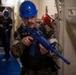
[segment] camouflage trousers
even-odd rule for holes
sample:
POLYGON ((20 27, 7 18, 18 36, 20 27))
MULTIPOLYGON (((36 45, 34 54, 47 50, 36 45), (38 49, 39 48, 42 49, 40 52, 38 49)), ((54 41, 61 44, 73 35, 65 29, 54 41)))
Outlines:
POLYGON ((52 75, 51 69, 49 68, 45 69, 39 70, 31 70, 33 69, 29 70, 25 70, 23 68, 20 75, 52 75))

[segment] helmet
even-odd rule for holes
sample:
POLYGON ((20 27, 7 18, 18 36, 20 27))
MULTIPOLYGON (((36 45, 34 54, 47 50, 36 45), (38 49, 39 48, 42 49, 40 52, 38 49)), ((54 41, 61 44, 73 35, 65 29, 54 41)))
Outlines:
POLYGON ((46 14, 42 16, 42 20, 43 24, 46 24, 50 26, 51 22, 51 19, 49 15, 47 14, 46 14))
POLYGON ((9 15, 9 11, 8 10, 4 10, 3 13, 4 16, 8 17, 9 15))
POLYGON ((33 2, 29 1, 24 1, 20 6, 19 10, 20 14, 19 14, 21 18, 25 18, 33 16, 37 14, 37 10, 36 7, 33 2))

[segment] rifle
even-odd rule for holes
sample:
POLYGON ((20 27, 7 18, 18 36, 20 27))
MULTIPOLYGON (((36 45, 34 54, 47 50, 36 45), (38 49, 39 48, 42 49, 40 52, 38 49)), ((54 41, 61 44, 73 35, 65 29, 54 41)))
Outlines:
MULTIPOLYGON (((60 53, 57 52, 55 49, 52 47, 52 44, 44 38, 42 32, 38 28, 35 27, 32 29, 27 26, 24 26, 24 25, 21 26, 24 30, 27 30, 33 37, 35 39, 41 44, 48 50, 50 51, 50 50, 55 53, 57 56, 59 56, 65 63, 69 65, 70 64, 70 61, 63 57, 60 53)), ((31 51, 32 52, 32 51, 31 51)), ((32 53, 31 54, 32 54, 32 53)))

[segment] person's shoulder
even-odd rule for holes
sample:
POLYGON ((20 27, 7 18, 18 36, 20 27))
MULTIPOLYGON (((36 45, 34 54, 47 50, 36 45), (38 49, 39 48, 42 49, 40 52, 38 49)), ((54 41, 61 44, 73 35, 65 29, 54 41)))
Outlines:
POLYGON ((49 30, 54 31, 53 29, 46 24, 45 27, 45 29, 49 30))
POLYGON ((1 15, 0 17, 1 19, 1 15))
POLYGON ((0 18, 3 18, 3 16, 0 16, 0 18))
POLYGON ((8 20, 12 20, 12 18, 10 17, 8 17, 8 20))
POLYGON ((4 18, 3 16, 0 16, 0 22, 3 22, 4 18))
POLYGON ((44 28, 45 25, 42 23, 41 22, 38 28, 40 28, 38 29, 44 28))
POLYGON ((21 24, 17 29, 18 32, 22 32, 23 31, 22 22, 21 24))

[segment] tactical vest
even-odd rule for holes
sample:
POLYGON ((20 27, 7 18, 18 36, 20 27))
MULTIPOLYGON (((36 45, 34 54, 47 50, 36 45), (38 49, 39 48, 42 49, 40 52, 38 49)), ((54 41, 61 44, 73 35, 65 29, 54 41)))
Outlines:
MULTIPOLYGON (((39 42, 36 42, 35 49, 35 55, 33 56, 30 55, 30 52, 32 45, 28 47, 29 46, 26 46, 24 51, 23 52, 23 53, 20 58, 20 60, 22 64, 25 69, 32 69, 33 70, 34 69, 35 70, 47 68, 51 68, 52 71, 56 71, 57 69, 58 68, 59 68, 55 62, 52 57, 45 55, 47 54, 42 55, 40 52, 39 42)), ((32 36, 25 30, 24 30, 20 27, 18 30, 22 39, 24 37, 27 36, 32 36)))

